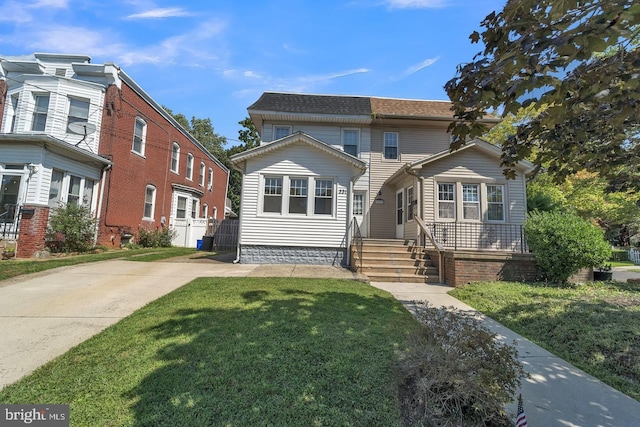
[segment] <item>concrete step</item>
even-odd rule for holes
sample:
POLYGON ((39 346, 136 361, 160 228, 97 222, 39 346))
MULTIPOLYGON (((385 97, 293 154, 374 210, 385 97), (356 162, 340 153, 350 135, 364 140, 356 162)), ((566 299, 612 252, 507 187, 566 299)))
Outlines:
POLYGON ((425 276, 409 274, 389 273, 371 273, 366 275, 370 281, 375 282, 389 282, 412 283, 438 283, 439 279, 437 274, 430 276, 425 276))
POLYGON ((414 240, 390 239, 373 239, 367 238, 363 240, 363 245, 377 245, 398 246, 410 246, 414 244, 414 240))
POLYGON ((434 266, 430 258, 416 258, 406 257, 372 256, 366 256, 362 258, 362 265, 376 265, 387 264, 391 265, 412 266, 434 266))
POLYGON ((391 265, 387 264, 383 265, 371 265, 363 264, 362 269, 362 273, 366 275, 382 273, 395 273, 403 275, 418 275, 422 276, 429 275, 433 275, 437 276, 438 272, 437 268, 430 266, 425 267, 423 266, 409 266, 391 265))

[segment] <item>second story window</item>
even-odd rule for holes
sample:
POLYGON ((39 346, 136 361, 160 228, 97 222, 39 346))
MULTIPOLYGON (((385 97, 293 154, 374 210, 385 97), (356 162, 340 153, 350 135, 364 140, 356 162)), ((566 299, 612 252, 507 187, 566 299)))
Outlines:
POLYGON ((274 125, 274 140, 280 139, 285 137, 291 134, 292 130, 292 126, 280 126, 276 125, 275 127, 274 125))
POLYGON ((174 142, 172 146, 171 161, 171 171, 177 173, 178 173, 179 164, 180 146, 176 143, 174 142))
POLYGON ((199 185, 202 186, 204 186, 205 176, 205 172, 206 166, 204 162, 203 161, 200 165, 199 181, 199 185))
POLYGON ((41 132, 45 131, 47 119, 49 100, 50 98, 48 94, 42 94, 40 95, 35 95, 34 100, 35 102, 33 116, 31 130, 34 131, 41 132))
POLYGON ((187 157, 186 174, 186 178, 190 180, 192 180, 193 170, 193 166, 194 158, 193 156, 190 152, 187 157))
POLYGON ((342 140, 343 148, 344 152, 356 157, 358 156, 358 148, 360 136, 359 130, 355 129, 342 129, 342 140))
POLYGON ((71 123, 80 122, 87 122, 89 115, 89 111, 90 101, 77 98, 69 98, 69 108, 67 125, 68 127, 71 123))
POLYGON ((398 132, 384 132, 384 145, 383 154, 385 159, 389 159, 398 160, 398 132))
POLYGON ((209 168, 208 173, 208 186, 207 186, 209 191, 212 191, 213 187, 213 169, 211 168, 209 168))
POLYGON ((138 117, 135 122, 133 143, 132 147, 132 151, 141 155, 144 155, 145 151, 146 139, 146 122, 142 119, 138 117))

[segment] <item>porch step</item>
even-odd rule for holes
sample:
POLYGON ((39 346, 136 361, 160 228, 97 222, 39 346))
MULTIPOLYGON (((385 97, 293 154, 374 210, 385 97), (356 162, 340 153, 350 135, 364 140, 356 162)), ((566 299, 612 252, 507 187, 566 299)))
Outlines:
POLYGON ((437 282, 439 278, 438 270, 433 264, 427 253, 421 247, 414 247, 415 240, 387 239, 364 239, 360 253, 352 247, 352 256, 357 265, 361 266, 357 270, 369 277, 371 281, 384 281, 414 283, 437 282))

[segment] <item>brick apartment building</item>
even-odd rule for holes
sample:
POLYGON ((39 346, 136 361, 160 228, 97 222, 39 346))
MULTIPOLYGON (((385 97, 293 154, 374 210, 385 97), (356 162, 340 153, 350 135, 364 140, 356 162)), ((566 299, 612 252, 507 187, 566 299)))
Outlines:
POLYGON ((17 257, 29 257, 45 247, 45 231, 50 212, 62 203, 81 203, 90 208, 98 223, 97 243, 112 246, 134 241, 140 228, 151 230, 166 227, 175 230, 174 246, 194 246, 205 232, 209 218, 224 219, 229 170, 180 125, 128 75, 114 63, 92 64, 89 56, 37 53, 28 58, 0 58, 0 222, 0 240, 17 246, 17 257))

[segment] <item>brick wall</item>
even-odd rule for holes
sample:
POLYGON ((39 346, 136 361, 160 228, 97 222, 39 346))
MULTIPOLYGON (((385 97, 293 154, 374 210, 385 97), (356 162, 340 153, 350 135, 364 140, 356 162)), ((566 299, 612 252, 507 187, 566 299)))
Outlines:
POLYGON ((151 229, 162 227, 161 218, 165 217, 167 225, 171 214, 172 184, 179 184, 196 189, 205 193, 200 200, 200 210, 205 203, 209 206, 209 215, 212 215, 214 206, 218 208, 219 220, 224 214, 227 179, 227 172, 219 166, 131 88, 123 82, 121 91, 113 84, 106 92, 100 141, 99 153, 113 161, 113 167, 106 173, 105 195, 100 216, 98 243, 110 246, 119 246, 121 234, 127 232, 135 234, 140 227, 151 229), (146 141, 144 157, 132 152, 132 144, 136 117, 142 118, 147 124, 146 141), (156 189, 156 201, 153 221, 142 220, 144 210, 145 194, 147 185, 153 185, 156 189), (170 172, 171 150, 174 141, 180 145, 179 173, 170 172), (186 178, 187 153, 194 155, 193 170, 193 181, 186 178), (199 169, 201 161, 206 164, 205 185, 199 186, 199 169), (214 171, 213 191, 209 191, 207 187, 208 170, 211 166, 214 171))
POLYGON ((20 220, 20 225, 17 248, 16 255, 19 258, 30 258, 37 252, 45 249, 45 237, 47 228, 47 224, 49 216, 49 207, 47 206, 25 204, 23 207, 24 210, 34 209, 34 214, 23 214, 20 220))
POLYGON ((501 280, 512 281, 535 281, 538 276, 535 258, 531 254, 478 252, 452 252, 445 252, 444 260, 445 268, 445 283, 451 286, 458 286, 472 282, 501 280))

